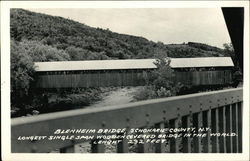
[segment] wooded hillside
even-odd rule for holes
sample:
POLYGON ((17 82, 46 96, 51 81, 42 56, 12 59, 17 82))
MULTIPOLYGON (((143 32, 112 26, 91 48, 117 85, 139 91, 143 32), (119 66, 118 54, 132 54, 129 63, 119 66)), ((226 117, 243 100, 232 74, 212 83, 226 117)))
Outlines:
MULTIPOLYGON (((160 42, 153 42, 146 39, 146 38, 116 33, 111 31, 108 29, 94 28, 78 22, 63 18, 36 13, 21 9, 11 9, 10 15, 11 37, 14 41, 21 42, 23 43, 20 45, 30 46, 30 44, 39 44, 45 47, 49 46, 55 50, 59 50, 59 54, 63 52, 63 57, 67 60, 84 60, 107 59, 120 59, 143 58, 151 58, 155 57, 159 54, 171 57, 197 57, 220 56, 224 56, 224 50, 204 44, 191 42, 180 44, 171 44, 167 45, 160 42)), ((35 61, 49 61, 52 59, 39 59, 35 61)), ((55 60, 60 60, 62 59, 55 58, 55 60)), ((39 53, 43 55, 43 52, 39 53)))

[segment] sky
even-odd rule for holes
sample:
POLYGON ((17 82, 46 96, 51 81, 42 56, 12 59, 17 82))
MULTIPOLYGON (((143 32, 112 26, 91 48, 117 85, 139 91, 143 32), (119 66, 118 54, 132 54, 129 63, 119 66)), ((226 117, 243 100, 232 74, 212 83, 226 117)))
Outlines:
POLYGON ((186 42, 198 42, 223 48, 223 44, 231 42, 223 16, 221 8, 119 8, 93 8, 71 9, 55 9, 57 8, 37 9, 28 9, 28 10, 55 16, 59 16, 83 23, 86 25, 93 27, 97 27, 110 30, 114 32, 144 37, 155 42, 162 42, 165 44, 176 44, 186 42))

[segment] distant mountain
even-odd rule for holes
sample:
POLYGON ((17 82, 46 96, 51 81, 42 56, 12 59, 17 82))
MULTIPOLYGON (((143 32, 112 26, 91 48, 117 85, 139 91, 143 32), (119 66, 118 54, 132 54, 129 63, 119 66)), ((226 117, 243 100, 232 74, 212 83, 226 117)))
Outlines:
MULTIPOLYGON (((63 53, 62 59, 57 57, 55 60, 78 60, 101 59, 126 59, 153 58, 162 55, 172 57, 201 57, 224 56, 225 55, 222 49, 204 44, 191 42, 180 44, 169 44, 167 45, 160 42, 154 42, 142 37, 120 34, 113 32, 108 29, 94 28, 78 22, 60 17, 37 13, 21 9, 11 9, 10 14, 10 28, 12 41, 16 43, 20 43, 27 48, 27 46, 37 44, 46 48, 50 47, 53 51, 57 50, 61 53, 63 53)), ((41 61, 50 61, 54 59, 50 57, 50 59, 41 59, 41 61)))

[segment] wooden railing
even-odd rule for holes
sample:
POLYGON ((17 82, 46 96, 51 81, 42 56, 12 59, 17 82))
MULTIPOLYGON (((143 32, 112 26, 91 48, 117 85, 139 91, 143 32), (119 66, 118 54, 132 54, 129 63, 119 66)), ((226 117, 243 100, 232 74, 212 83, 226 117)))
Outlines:
MULTIPOLYGON (((180 152, 187 153, 238 153, 242 152, 242 117, 243 91, 241 87, 235 89, 231 89, 201 93, 158 99, 144 101, 122 105, 89 109, 84 109, 46 114, 36 116, 16 118, 11 120, 11 150, 13 153, 48 152, 52 152, 56 150, 60 152, 77 152, 77 146, 85 146, 82 139, 70 138, 73 134, 66 130, 77 130, 82 132, 77 134, 84 138, 89 135, 93 135, 94 139, 84 141, 90 142, 89 147, 89 152, 106 152, 111 149, 112 152, 124 153, 131 152, 149 152, 166 153, 164 152, 176 153, 180 152), (125 128, 127 130, 113 136, 128 136, 132 129, 136 128, 145 129, 164 129, 170 131, 153 133, 162 141, 162 136, 172 134, 182 134, 178 132, 171 133, 170 129, 186 129, 190 127, 197 129, 188 133, 192 133, 192 137, 180 137, 174 138, 172 137, 166 138, 164 143, 158 142, 153 144, 146 142, 143 144, 130 144, 128 137, 122 138, 117 145, 113 145, 95 144, 102 139, 97 139, 97 133, 87 133, 83 130, 114 129, 121 129, 125 128), (63 135, 68 136, 65 140, 57 139, 49 140, 49 136, 60 136, 63 135), (65 129, 64 133, 58 134, 58 129, 65 129), (219 136, 220 134, 230 135, 232 136, 219 136), (47 136, 46 140, 41 136, 47 136), (208 130, 202 131, 203 127, 208 130), (37 136, 35 139, 30 136, 37 136), (203 137, 194 137, 201 136, 203 133, 203 137)), ((142 135, 150 134, 150 132, 144 133, 140 131, 142 135)))

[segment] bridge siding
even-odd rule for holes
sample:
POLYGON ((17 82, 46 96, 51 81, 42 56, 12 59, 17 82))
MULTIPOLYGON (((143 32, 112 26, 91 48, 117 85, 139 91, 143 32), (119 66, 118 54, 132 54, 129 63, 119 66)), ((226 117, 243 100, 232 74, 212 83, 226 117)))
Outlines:
MULTIPOLYGON (((84 72, 77 74, 72 73, 62 74, 56 74, 42 75, 38 75, 37 84, 37 88, 66 88, 87 87, 94 87, 117 86, 140 86, 145 85, 145 81, 143 79, 143 70, 132 70, 124 71, 118 70, 116 71, 102 71, 84 72)), ((173 79, 175 83, 180 82, 184 84, 191 85, 205 85, 226 84, 231 83, 232 80, 231 71, 227 70, 222 71, 206 71, 184 72, 175 72, 175 76, 173 79)))

